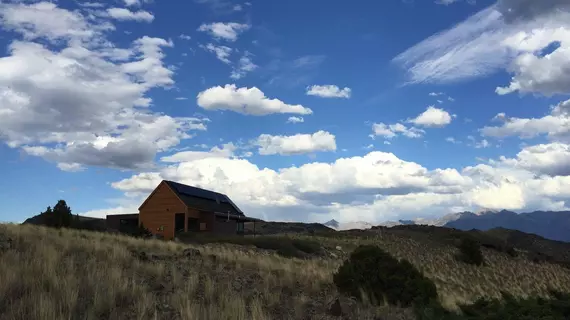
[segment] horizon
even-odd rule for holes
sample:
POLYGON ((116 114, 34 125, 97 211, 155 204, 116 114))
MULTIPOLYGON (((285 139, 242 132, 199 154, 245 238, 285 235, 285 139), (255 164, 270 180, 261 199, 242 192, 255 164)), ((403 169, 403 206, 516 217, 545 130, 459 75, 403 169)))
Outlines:
POLYGON ((322 222, 333 219, 340 222, 364 221, 373 224, 390 221, 437 218, 453 213, 503 209, 519 213, 538 211, 568 211, 570 207, 570 78, 570 9, 563 1, 483 0, 382 1, 355 5, 344 1, 304 2, 297 0, 269 3, 265 1, 201 0, 168 3, 150 0, 76 1, 6 1, 0 4, 0 103, 0 201, 5 204, 0 221, 23 221, 64 198, 76 214, 92 217, 134 212, 161 180, 170 180, 226 194, 248 215, 268 221, 322 222))

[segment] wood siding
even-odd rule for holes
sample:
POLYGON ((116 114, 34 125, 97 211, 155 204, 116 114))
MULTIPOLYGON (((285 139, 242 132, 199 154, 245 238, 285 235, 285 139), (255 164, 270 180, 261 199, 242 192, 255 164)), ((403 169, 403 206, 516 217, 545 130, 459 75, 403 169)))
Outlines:
POLYGON ((187 219, 189 215, 197 218, 200 216, 194 211, 189 211, 186 206, 164 182, 160 184, 139 209, 139 223, 141 223, 148 229, 155 234, 161 235, 166 239, 170 239, 174 238, 175 219, 174 218, 176 213, 185 213, 185 230, 187 230, 187 219))

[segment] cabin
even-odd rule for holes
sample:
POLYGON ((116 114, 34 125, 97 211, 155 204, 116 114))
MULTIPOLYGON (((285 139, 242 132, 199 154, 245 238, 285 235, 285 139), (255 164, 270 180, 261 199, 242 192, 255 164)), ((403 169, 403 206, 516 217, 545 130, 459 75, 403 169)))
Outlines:
POLYGON ((165 239, 174 239, 179 232, 209 232, 221 234, 244 234, 244 222, 253 222, 261 220, 246 216, 229 197, 223 194, 167 180, 163 180, 151 193, 139 208, 139 214, 113 215, 107 215, 107 224, 110 229, 119 230, 141 224, 154 234, 165 239))

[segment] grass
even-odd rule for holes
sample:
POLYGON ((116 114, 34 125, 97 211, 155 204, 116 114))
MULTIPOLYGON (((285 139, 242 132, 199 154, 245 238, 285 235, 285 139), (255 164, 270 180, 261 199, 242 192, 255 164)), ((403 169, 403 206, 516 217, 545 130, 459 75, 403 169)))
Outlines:
MULTIPOLYGON (((322 253, 301 258, 283 257, 275 252, 274 241, 263 251, 253 242, 235 244, 215 242, 190 244, 168 241, 139 239, 118 235, 76 230, 54 230, 37 225, 0 225, 0 242, 12 238, 11 249, 0 251, 0 297, 7 297, 0 300, 0 319, 253 319, 338 319, 328 314, 329 305, 338 295, 332 281, 332 275, 353 248, 361 244, 376 244, 397 258, 406 258, 436 283, 442 305, 455 310, 459 304, 472 303, 482 296, 501 298, 501 290, 522 298, 532 295, 547 296, 549 288, 570 293, 570 270, 551 263, 534 263, 522 257, 512 257, 500 252, 483 249, 486 265, 479 267, 459 262, 455 259, 457 248, 428 240, 419 242, 412 239, 386 233, 374 237, 341 239, 326 237, 295 236, 290 238, 275 237, 288 242, 299 251, 312 254, 316 250, 322 253), (201 256, 186 256, 183 251, 189 248, 198 249, 201 256), (140 259, 140 252, 145 252, 148 260, 140 259)), ((346 310, 350 319, 415 319, 410 310, 393 307, 373 307, 364 303, 342 300, 351 307, 346 310)))

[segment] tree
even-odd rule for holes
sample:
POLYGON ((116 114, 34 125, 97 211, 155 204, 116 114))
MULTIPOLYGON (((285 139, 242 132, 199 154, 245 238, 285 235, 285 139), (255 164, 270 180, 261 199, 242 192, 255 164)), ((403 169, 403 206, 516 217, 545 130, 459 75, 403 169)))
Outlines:
POLYGON ((484 262, 484 258, 480 248, 480 244, 475 240, 469 237, 464 237, 459 245, 460 255, 460 260, 466 263, 481 266, 484 262))
POLYGON ((52 210, 51 206, 48 206, 46 210, 40 214, 42 217, 43 224, 47 225, 47 226, 59 228, 63 227, 67 228, 71 226, 73 221, 73 216, 70 207, 66 204, 65 200, 59 200, 52 210))

